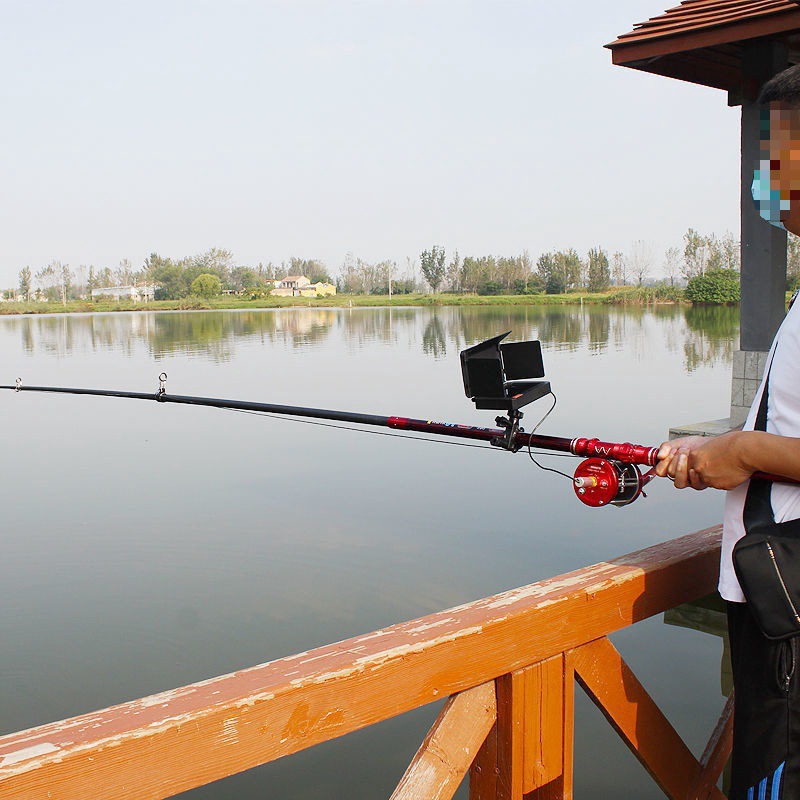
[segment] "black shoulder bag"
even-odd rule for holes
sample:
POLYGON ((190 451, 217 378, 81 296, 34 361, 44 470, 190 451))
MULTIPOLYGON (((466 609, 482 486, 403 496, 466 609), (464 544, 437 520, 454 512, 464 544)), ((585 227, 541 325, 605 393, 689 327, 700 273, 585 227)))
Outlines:
MULTIPOLYGON (((733 563, 736 575, 755 619, 765 637, 776 640, 788 638, 800 634, 800 519, 776 524, 771 503, 772 480, 751 479, 743 510, 743 520, 746 533, 735 545, 733 551, 733 563)), ((769 379, 768 373, 754 429, 766 431, 769 379)))

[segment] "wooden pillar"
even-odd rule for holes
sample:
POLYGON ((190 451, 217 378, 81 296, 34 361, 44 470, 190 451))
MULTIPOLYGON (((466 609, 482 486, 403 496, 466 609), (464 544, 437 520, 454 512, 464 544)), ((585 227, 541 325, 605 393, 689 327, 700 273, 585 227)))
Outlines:
POLYGON ((475 760, 471 775, 470 800, 571 800, 574 714, 574 674, 569 655, 561 654, 502 677, 496 681, 497 701, 497 723, 475 760))
POLYGON ((740 341, 742 351, 767 351, 785 314, 786 266, 786 233, 763 220, 756 212, 751 193, 753 174, 760 152, 760 107, 757 102, 758 91, 763 83, 775 74, 788 66, 788 54, 786 45, 768 40, 754 40, 743 44, 743 82, 741 124, 741 322, 740 341))

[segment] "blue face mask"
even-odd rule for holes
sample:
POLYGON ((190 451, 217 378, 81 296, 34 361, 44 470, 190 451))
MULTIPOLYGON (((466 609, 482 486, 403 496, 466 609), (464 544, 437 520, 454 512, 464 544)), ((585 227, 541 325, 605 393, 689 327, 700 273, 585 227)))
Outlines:
POLYGON ((781 220, 781 213, 790 211, 790 200, 782 199, 779 190, 771 188, 770 171, 770 164, 768 160, 759 162, 759 169, 754 170, 754 177, 751 188, 751 192, 757 213, 765 220, 779 229, 786 230, 781 220))

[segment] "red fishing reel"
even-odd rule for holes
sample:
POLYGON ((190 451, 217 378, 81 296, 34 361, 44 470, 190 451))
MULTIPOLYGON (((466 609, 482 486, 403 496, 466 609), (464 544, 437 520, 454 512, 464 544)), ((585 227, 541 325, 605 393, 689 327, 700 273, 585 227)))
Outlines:
POLYGON ((591 507, 599 507, 607 505, 624 506, 630 504, 640 496, 646 481, 637 466, 608 459, 595 457, 587 459, 580 463, 574 473, 573 486, 576 495, 581 502, 591 507))

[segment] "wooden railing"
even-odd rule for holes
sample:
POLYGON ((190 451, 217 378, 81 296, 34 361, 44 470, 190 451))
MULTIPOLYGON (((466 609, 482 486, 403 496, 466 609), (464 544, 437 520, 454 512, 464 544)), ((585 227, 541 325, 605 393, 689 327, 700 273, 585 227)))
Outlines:
POLYGON ((85 715, 0 738, 0 796, 4 800, 114 798, 153 800, 170 796, 340 736, 444 697, 450 697, 392 797, 397 798, 449 798, 469 771, 472 800, 553 800, 572 797, 573 695, 577 680, 665 793, 675 800, 723 799, 716 783, 731 747, 731 700, 701 759, 694 757, 610 642, 607 634, 684 602, 702 597, 715 589, 719 551, 719 528, 713 528, 551 579, 325 647, 85 715))

